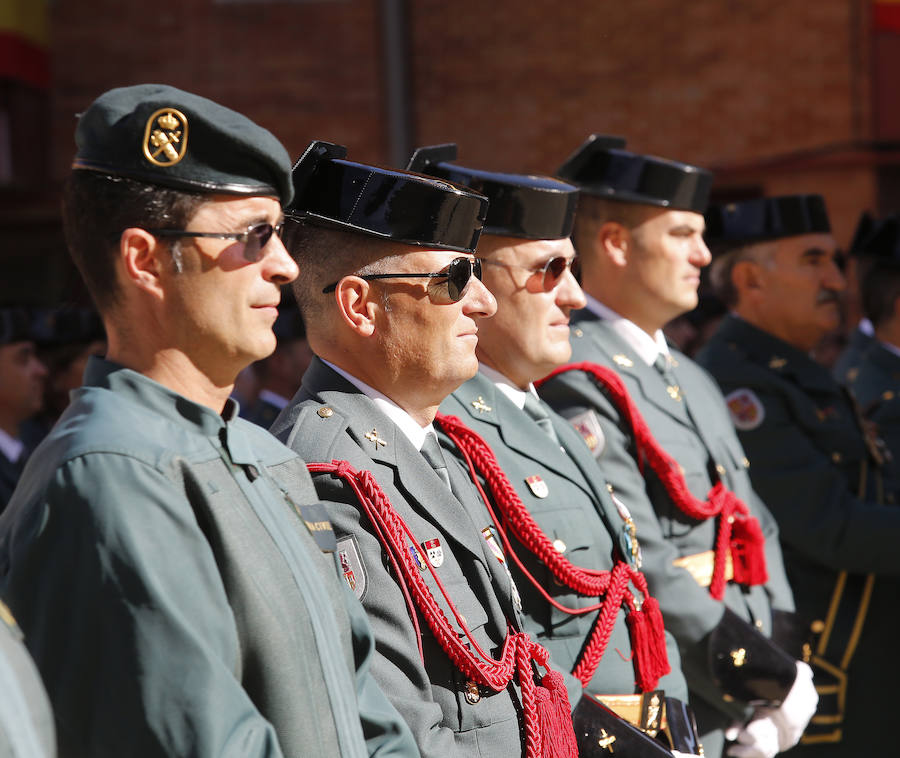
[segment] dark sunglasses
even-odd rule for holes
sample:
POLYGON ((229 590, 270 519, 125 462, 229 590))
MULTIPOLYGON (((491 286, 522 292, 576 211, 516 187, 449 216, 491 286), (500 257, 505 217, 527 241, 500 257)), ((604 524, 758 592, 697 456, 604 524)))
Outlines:
POLYGON ((283 221, 275 225, 266 222, 251 226, 245 232, 237 233, 195 232, 182 230, 164 229, 145 229, 155 236, 177 238, 189 237, 200 238, 229 239, 237 241, 243 244, 243 257, 248 261, 254 263, 259 261, 263 256, 263 251, 273 235, 281 237, 284 226, 283 221))
POLYGON ((580 261, 577 255, 570 258, 560 256, 549 259, 542 267, 536 268, 490 260, 482 259, 485 264, 509 268, 515 268, 525 270, 535 274, 540 273, 542 277, 542 287, 545 292, 549 292, 557 286, 560 280, 567 270, 571 270, 572 274, 577 280, 580 274, 580 261))
MULTIPOLYGON (((393 273, 361 275, 359 278, 366 280, 401 278, 417 278, 440 279, 444 281, 429 283, 428 292, 434 302, 447 302, 440 288, 446 283, 449 302, 457 302, 464 297, 472 276, 480 281, 482 277, 482 261, 478 258, 460 257, 453 260, 444 271, 433 273, 393 273)), ((338 281, 323 288, 322 293, 330 293, 336 289, 338 281)))

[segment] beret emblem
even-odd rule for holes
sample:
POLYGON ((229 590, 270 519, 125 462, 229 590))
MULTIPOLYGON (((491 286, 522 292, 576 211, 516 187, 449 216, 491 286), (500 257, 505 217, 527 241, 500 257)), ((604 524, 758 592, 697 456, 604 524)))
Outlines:
POLYGON ((153 113, 148 120, 145 129, 143 144, 143 151, 146 159, 155 165, 163 167, 173 166, 183 159, 187 147, 188 125, 186 117, 179 111, 173 108, 164 108, 153 113))

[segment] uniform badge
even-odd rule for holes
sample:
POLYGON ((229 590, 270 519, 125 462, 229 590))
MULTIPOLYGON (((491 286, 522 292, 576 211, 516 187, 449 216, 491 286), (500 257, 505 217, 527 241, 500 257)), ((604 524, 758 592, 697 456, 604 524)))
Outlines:
POLYGON ((476 400, 475 400, 470 403, 473 408, 480 413, 490 412, 492 410, 491 406, 487 405, 484 400, 482 396, 478 396, 476 400))
POLYGON ((444 558, 443 549, 439 540, 436 538, 422 543, 422 545, 425 551, 429 561, 434 568, 439 568, 443 564, 444 558))
POLYGON ((608 485, 610 496, 623 523, 622 529, 618 537, 619 548, 627 562, 636 569, 640 569, 642 565, 642 554, 641 547, 636 535, 636 525, 627 507, 616 494, 611 485, 608 485))
POLYGON ((357 546, 355 537, 349 536, 337 540, 337 552, 340 569, 344 579, 359 600, 363 599, 367 586, 367 578, 366 571, 357 546))
POLYGON ((539 475, 533 475, 525 478, 525 481, 528 487, 534 496, 542 499, 548 497, 549 491, 547 484, 539 475))
POLYGON ((364 435, 365 439, 373 443, 377 452, 379 445, 383 446, 387 445, 386 441, 378 436, 377 430, 375 428, 370 432, 369 432, 364 435))
POLYGON ((417 546, 411 544, 408 549, 415 564, 420 571, 424 571, 426 568, 422 560, 420 552, 417 546))
POLYGON ((182 160, 186 152, 188 133, 188 123, 184 114, 173 108, 165 108, 157 111, 151 115, 146 124, 143 145, 143 151, 146 158, 152 164, 163 167, 174 166, 182 160))
POLYGON ((748 389, 742 388, 728 394, 725 398, 735 427, 739 430, 750 430, 755 429, 761 425, 765 417, 765 410, 763 405, 756 394, 748 389))
POLYGON ((605 448, 605 437, 598 417, 595 411, 591 410, 587 410, 570 418, 569 422, 580 435, 596 459, 600 458, 605 448))
POLYGON ((626 356, 622 354, 617 354, 613 356, 613 360, 618 366, 626 368, 631 368, 634 364, 632 360, 626 356))

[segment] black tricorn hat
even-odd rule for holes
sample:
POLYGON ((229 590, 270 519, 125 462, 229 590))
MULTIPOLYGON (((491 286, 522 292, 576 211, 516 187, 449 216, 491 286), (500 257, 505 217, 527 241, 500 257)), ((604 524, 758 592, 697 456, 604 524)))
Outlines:
POLYGON ((489 204, 483 233, 534 239, 559 239, 569 237, 573 227, 578 195, 576 187, 549 177, 501 173, 470 168, 452 163, 457 157, 456 143, 438 145, 418 148, 413 154, 407 166, 408 170, 427 174, 466 186, 488 198, 489 204))
POLYGON ((345 147, 322 141, 313 141, 293 167, 294 200, 286 209, 287 215, 304 223, 334 228, 416 246, 474 253, 483 226, 488 204, 487 199, 467 188, 428 176, 348 161, 345 147))
POLYGON ((33 339, 31 317, 27 309, 23 307, 0 307, 0 345, 24 341, 29 341, 33 339))
POLYGON ((859 227, 853 241, 853 246, 850 252, 855 255, 862 255, 882 261, 889 261, 900 263, 900 216, 896 214, 891 214, 882 219, 878 220, 869 217, 869 225, 861 232, 859 227))
POLYGON ((713 206, 707 211, 705 239, 714 253, 720 252, 743 245, 805 234, 830 233, 831 229, 823 196, 815 194, 759 198, 741 202, 713 206))
POLYGON ((576 185, 584 193, 620 201, 702 213, 706 210, 712 181, 712 172, 695 166, 653 156, 632 153, 623 149, 627 141, 620 137, 593 134, 564 162, 557 172, 557 176, 576 185))

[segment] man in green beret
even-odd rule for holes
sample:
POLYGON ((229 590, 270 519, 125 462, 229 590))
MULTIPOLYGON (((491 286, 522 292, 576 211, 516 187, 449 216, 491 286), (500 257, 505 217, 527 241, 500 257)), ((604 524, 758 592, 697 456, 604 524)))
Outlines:
POLYGON ((708 209, 706 234, 715 253, 711 281, 731 311, 698 358, 720 384, 749 459, 752 482, 778 521, 788 575, 795 590, 798 613, 809 635, 809 652, 821 701, 796 753, 819 757, 869 755, 890 752, 893 740, 881 714, 900 672, 896 657, 889 653, 896 638, 894 616, 898 594, 900 514, 885 457, 875 437, 862 425, 853 398, 836 383, 827 369, 810 358, 811 348, 840 322, 839 297, 846 284, 835 261, 837 249, 822 196, 792 195, 756 199, 708 209))
POLYGON ((777 619, 794 610, 792 596, 784 574, 775 521, 750 484, 746 460, 715 382, 691 360, 668 345, 662 331, 668 321, 696 307, 700 272, 711 260, 702 236, 711 174, 700 167, 625 150, 623 139, 594 135, 578 148, 557 173, 581 189, 574 236, 588 307, 572 315, 572 369, 559 374, 541 388, 542 395, 577 427, 590 444, 608 480, 634 516, 645 557, 643 570, 662 609, 666 626, 679 642, 684 670, 707 756, 722 755, 726 733, 738 741, 726 751, 739 756, 770 756, 795 744, 816 705, 810 672, 795 650, 787 661, 771 639, 777 619), (740 648, 761 667, 753 672, 730 653, 740 648), (592 369, 596 364, 620 377, 621 389, 592 369), (644 420, 638 424, 631 406, 644 420))
POLYGON ((165 86, 143 85, 107 91, 82 114, 76 132, 77 152, 64 194, 64 221, 69 248, 102 316, 108 337, 107 359, 92 358, 71 405, 34 455, 0 524, 0 591, 21 624, 54 706, 60 756, 262 756, 418 754, 406 727, 366 671, 374 646, 364 614, 336 574, 334 536, 302 460, 259 428, 240 419, 229 393, 240 369, 272 352, 280 287, 296 278, 299 270, 279 240, 283 205, 293 197, 289 157, 275 137, 241 115, 201 97, 165 86))

